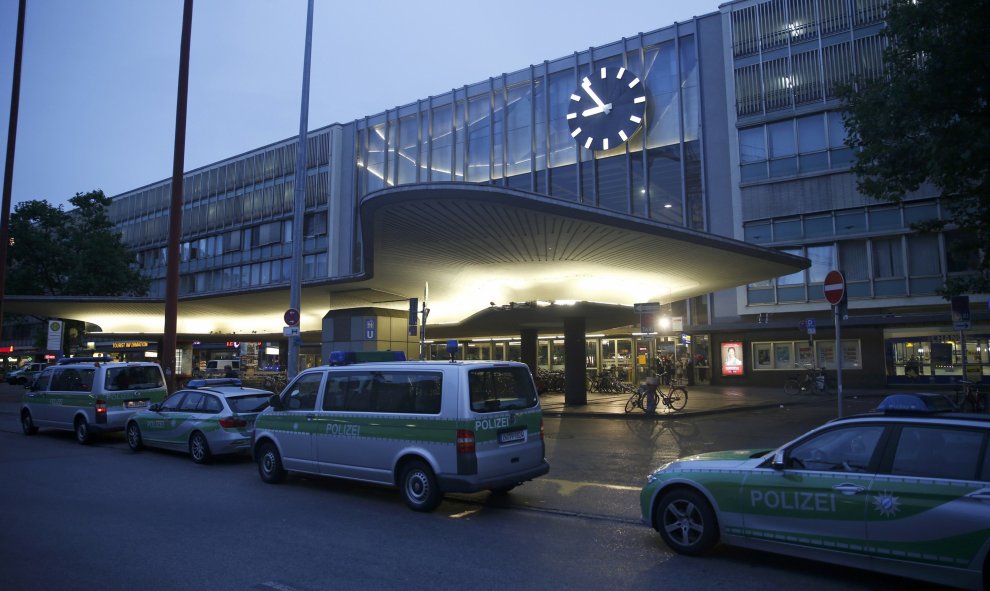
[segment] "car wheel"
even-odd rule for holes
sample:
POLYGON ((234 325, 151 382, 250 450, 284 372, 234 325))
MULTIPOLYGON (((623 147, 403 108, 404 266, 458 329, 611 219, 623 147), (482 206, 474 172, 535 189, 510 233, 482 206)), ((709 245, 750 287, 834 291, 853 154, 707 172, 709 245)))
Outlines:
POLYGON ((208 442, 203 434, 197 431, 191 436, 189 444, 189 452, 191 457, 195 463, 200 464, 207 463, 210 459, 211 454, 209 448, 208 442))
POLYGON ((126 436, 129 447, 134 451, 138 451, 142 449, 143 445, 140 429, 136 422, 131 421, 127 426, 126 431, 126 436))
POLYGON ((422 461, 416 460, 407 464, 402 471, 400 481, 400 489, 404 500, 408 507, 416 511, 428 512, 439 506, 443 496, 438 486, 435 476, 429 466, 422 461))
POLYGON ((708 501, 700 494, 693 490, 682 488, 667 492, 657 504, 654 513, 654 525, 667 545, 676 552, 687 555, 697 555, 708 551, 716 545, 718 538, 718 527, 714 511, 708 501))
POLYGON ((284 480, 286 472, 283 467, 279 452, 274 444, 270 442, 265 442, 261 447, 257 456, 258 467, 260 476, 263 481, 267 483, 278 483, 284 480))
POLYGON ((24 411, 21 416, 21 424, 24 435, 33 435, 37 433, 39 429, 33 424, 33 420, 29 411, 24 411))
POLYGON ((77 442, 84 445, 90 443, 91 439, 91 436, 88 429, 88 423, 84 417, 78 417, 74 423, 74 429, 77 442))

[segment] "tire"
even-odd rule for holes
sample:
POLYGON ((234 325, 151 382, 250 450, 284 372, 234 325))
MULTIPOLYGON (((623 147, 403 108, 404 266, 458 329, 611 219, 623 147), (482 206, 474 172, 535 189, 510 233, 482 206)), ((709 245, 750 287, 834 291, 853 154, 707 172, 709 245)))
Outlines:
POLYGON ((135 451, 140 451, 143 447, 143 441, 140 429, 136 422, 132 421, 126 426, 126 439, 131 450, 135 451))
POLYGON ((201 432, 197 431, 192 434, 189 443, 189 454, 193 461, 198 464, 204 464, 209 462, 211 458, 208 441, 201 432))
POLYGON ((21 415, 21 424, 23 433, 28 436, 36 434, 38 431, 38 427, 34 425, 33 420, 29 412, 25 410, 21 415))
POLYGON ((266 442, 261 445, 257 458, 259 473, 262 480, 267 483, 276 484, 284 481, 286 475, 286 471, 283 466, 279 452, 275 445, 270 442, 266 442))
POLYGON ((85 445, 91 442, 92 438, 88 428, 88 423, 84 417, 78 417, 74 423, 74 430, 76 439, 78 443, 85 445))
POLYGON ((667 545, 677 553, 692 556, 702 554, 714 548, 718 541, 719 532, 715 514, 709 502, 699 493, 691 489, 681 488, 666 493, 655 506, 653 518, 655 527, 667 545))
POLYGON ((640 406, 640 401, 642 397, 638 392, 629 397, 625 405, 625 412, 630 413, 638 407, 640 406))
POLYGON ((402 471, 399 484, 401 493, 407 506, 414 511, 428 512, 434 510, 440 503, 443 497, 434 474, 428 465, 421 461, 415 460, 406 464, 402 471))
POLYGON ((796 395, 800 390, 800 385, 798 379, 791 377, 793 378, 789 378, 785 381, 784 388, 785 393, 789 395, 796 395))
POLYGON ((682 409, 686 406, 688 399, 688 393, 685 387, 678 386, 672 388, 669 393, 669 402, 668 407, 675 411, 678 411, 682 409))

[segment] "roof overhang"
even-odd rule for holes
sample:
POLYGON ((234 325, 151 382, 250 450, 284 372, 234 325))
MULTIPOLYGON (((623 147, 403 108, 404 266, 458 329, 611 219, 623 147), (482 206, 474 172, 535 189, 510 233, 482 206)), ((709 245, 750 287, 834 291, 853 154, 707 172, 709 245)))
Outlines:
MULTIPOLYGON (((320 330, 323 314, 332 309, 372 306, 406 309, 408 298, 424 296, 425 285, 429 285, 430 324, 456 324, 481 311, 514 309, 513 303, 542 302, 589 302, 621 307, 640 302, 670 302, 797 272, 811 265, 807 259, 715 235, 514 189, 462 183, 431 183, 388 188, 365 196, 359 204, 365 273, 328 282, 303 284, 301 330, 320 330)), ((283 312, 288 308, 288 287, 179 300, 178 332, 190 334, 229 333, 281 334, 283 312)), ((139 298, 55 298, 12 296, 5 299, 5 311, 83 320, 98 325, 106 332, 161 332, 164 301, 139 298)))

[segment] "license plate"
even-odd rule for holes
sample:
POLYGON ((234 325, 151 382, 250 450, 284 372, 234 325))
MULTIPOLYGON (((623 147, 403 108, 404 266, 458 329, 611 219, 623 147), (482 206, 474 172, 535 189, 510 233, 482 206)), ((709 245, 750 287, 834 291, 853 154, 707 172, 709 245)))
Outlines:
POLYGON ((505 443, 510 443, 524 440, 526 435, 525 429, 512 431, 499 433, 499 442, 504 444, 505 443))
POLYGON ((125 402, 125 408, 143 408, 147 406, 147 400, 130 400, 125 402))

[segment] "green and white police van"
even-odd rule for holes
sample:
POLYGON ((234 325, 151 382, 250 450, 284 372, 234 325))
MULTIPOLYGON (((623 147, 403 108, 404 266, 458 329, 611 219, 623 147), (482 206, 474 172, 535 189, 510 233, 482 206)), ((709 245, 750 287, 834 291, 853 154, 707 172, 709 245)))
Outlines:
POLYGON ((490 490, 501 493, 550 471, 545 454, 542 411, 531 374, 525 364, 510 362, 480 362, 400 361, 359 363, 360 356, 351 354, 340 364, 303 370, 256 419, 253 452, 262 479, 270 484, 283 480, 287 470, 398 487, 408 507, 418 511, 429 511, 437 507, 445 493, 490 490))
POLYGON ((832 421, 777 449, 704 453, 671 462, 649 475, 640 500, 643 521, 657 530, 671 550, 690 555, 705 553, 720 542, 876 571, 969 589, 990 589, 990 415, 944 413, 933 408, 939 397, 912 395, 889 396, 876 412, 832 421))
POLYGON ((20 413, 22 429, 25 434, 34 435, 40 427, 74 431, 78 442, 84 444, 90 442, 93 432, 122 431, 128 419, 136 412, 164 399, 167 391, 163 373, 158 363, 144 362, 109 362, 96 358, 64 358, 55 365, 45 368, 23 395, 20 413))

